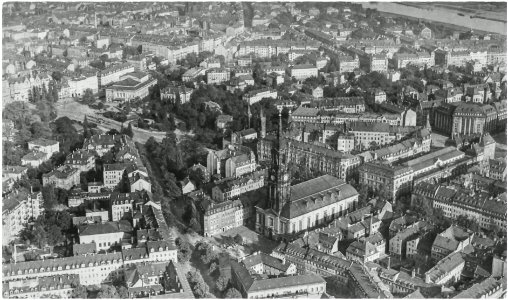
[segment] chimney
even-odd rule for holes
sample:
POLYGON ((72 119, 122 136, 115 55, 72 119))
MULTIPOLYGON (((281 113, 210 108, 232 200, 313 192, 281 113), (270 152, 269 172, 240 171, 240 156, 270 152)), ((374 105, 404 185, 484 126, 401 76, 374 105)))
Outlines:
POLYGON ((387 269, 390 270, 391 268, 391 258, 392 257, 388 256, 387 269))
POLYGON ((413 267, 411 277, 414 278, 415 278, 416 269, 414 268, 413 267))

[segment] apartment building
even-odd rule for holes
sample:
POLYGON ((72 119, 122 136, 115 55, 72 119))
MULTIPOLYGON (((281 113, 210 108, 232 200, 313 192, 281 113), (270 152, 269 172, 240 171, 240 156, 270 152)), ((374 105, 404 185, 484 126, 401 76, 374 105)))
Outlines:
POLYGON ((293 41, 279 40, 272 40, 258 39, 260 40, 246 41, 240 43, 238 50, 238 56, 246 56, 250 54, 260 57, 269 57, 280 54, 285 54, 292 50, 298 50, 317 51, 319 47, 318 43, 314 42, 293 41))
POLYGON ((98 80, 99 88, 101 88, 115 82, 120 81, 120 77, 128 73, 134 72, 135 71, 134 66, 128 63, 124 63, 117 65, 113 65, 105 69, 100 71, 98 75, 98 80))
POLYGON ((338 97, 334 98, 325 98, 321 100, 313 102, 312 106, 322 110, 329 111, 335 111, 354 114, 357 113, 361 113, 365 112, 365 101, 363 97, 338 97))
POLYGON ((253 278, 246 267, 231 259, 231 282, 233 286, 239 290, 243 297, 251 299, 256 298, 283 297, 282 298, 288 297, 295 298, 299 297, 318 298, 326 291, 326 281, 320 276, 313 274, 301 275, 264 279, 259 279, 253 278))
POLYGON ((299 106, 291 115, 291 119, 293 122, 300 123, 342 124, 346 122, 359 122, 382 123, 386 123, 390 125, 399 126, 403 125, 403 121, 400 114, 386 113, 372 113, 368 112, 360 113, 346 113, 338 111, 327 111, 312 107, 307 107, 299 106))
POLYGON ((277 99, 278 95, 277 90, 276 90, 269 88, 263 88, 265 89, 255 90, 251 91, 243 95, 243 100, 244 100, 250 105, 252 105, 260 101, 264 98, 277 99))
POLYGON ((32 76, 24 76, 16 78, 9 78, 6 83, 8 84, 4 87, 5 93, 3 93, 3 99, 4 105, 7 103, 17 101, 27 102, 31 100, 30 91, 33 91, 33 88, 40 89, 44 86, 48 87, 51 79, 48 75, 44 74, 32 76))
POLYGON ((2 181, 8 180, 11 179, 16 181, 22 178, 22 176, 26 175, 27 173, 28 168, 27 167, 17 166, 12 166, 4 165, 2 168, 2 181))
POLYGON ((85 91, 89 89, 95 94, 98 93, 99 87, 99 82, 98 77, 96 73, 85 73, 78 76, 69 78, 67 82, 69 86, 69 93, 71 97, 76 97, 78 98, 83 96, 85 91))
POLYGON ((135 164, 131 163, 117 163, 113 164, 104 164, 103 169, 103 174, 104 186, 108 188, 115 188, 121 181, 123 177, 124 172, 128 169, 135 169, 135 164))
POLYGON ((462 188, 453 186, 449 187, 428 183, 421 183, 415 187, 412 198, 414 202, 415 197, 422 197, 431 202, 433 207, 442 209, 445 216, 449 218, 455 218, 462 215, 475 219, 481 227, 487 229, 496 224, 501 229, 506 228, 506 194, 501 194, 495 197, 491 197, 488 193, 482 192, 471 192, 462 188))
POLYGON ((52 185, 56 187, 68 190, 74 186, 79 185, 80 181, 80 170, 69 165, 63 165, 46 174, 43 174, 42 178, 43 186, 52 185))
POLYGON ((230 71, 226 69, 220 68, 214 68, 216 69, 211 69, 206 72, 207 79, 207 83, 210 84, 220 84, 226 82, 230 80, 230 71))
POLYGON ((4 285, 3 296, 6 298, 26 298, 39 299, 47 297, 62 298, 71 298, 73 292, 75 288, 79 283, 79 276, 74 274, 70 275, 62 275, 43 277, 35 278, 24 280, 10 281, 4 285))
POLYGON ((212 176, 216 174, 220 175, 222 177, 238 177, 254 171, 256 167, 256 162, 254 154, 248 147, 239 145, 229 145, 223 150, 210 151, 207 156, 207 167, 208 171, 212 176))
POLYGON ((229 179, 222 181, 218 182, 212 189, 212 199, 216 201, 221 202, 228 200, 233 199, 247 192, 258 189, 263 187, 265 183, 264 170, 260 170, 249 174, 244 175, 238 178, 233 179, 229 179))
POLYGON ((95 151, 99 157, 101 157, 115 146, 116 143, 124 144, 126 143, 125 139, 129 138, 125 135, 118 135, 96 134, 98 135, 93 135, 85 139, 83 146, 83 150, 95 151))
POLYGON ((393 57, 396 69, 401 69, 407 67, 408 65, 425 66, 429 67, 434 65, 434 53, 429 53, 424 51, 410 54, 406 53, 394 53, 393 57))
POLYGON ((465 266, 465 261, 461 253, 454 252, 437 262, 438 263, 425 273, 425 282, 443 285, 457 282, 460 278, 465 266))
POLYGON ((492 298, 503 298, 506 294, 506 284, 501 277, 501 279, 497 279, 493 277, 490 277, 480 282, 474 284, 467 289, 462 291, 453 298, 460 299, 469 299, 492 298))
POLYGON ((199 76, 205 75, 207 70, 204 68, 200 67, 196 67, 188 70, 182 75, 182 81, 185 82, 189 82, 194 80, 199 76))
POLYGON ((367 149, 372 148, 372 145, 380 146, 394 142, 410 135, 418 129, 415 127, 411 127, 395 126, 384 123, 353 122, 349 124, 348 132, 354 135, 355 141, 360 148, 367 149))
POLYGON ((406 253, 410 247, 409 242, 412 241, 419 236, 424 227, 428 225, 422 221, 421 222, 417 222, 406 227, 401 230, 394 235, 389 241, 389 250, 390 254, 402 259, 406 258, 406 253))
POLYGON ((391 165, 375 162, 369 162, 359 167, 359 183, 367 186, 375 190, 381 189, 382 187, 386 189, 394 201, 401 194, 411 191, 413 178, 413 172, 410 167, 404 166, 389 166, 391 165))
POLYGON ((241 201, 237 200, 220 202, 216 202, 204 194, 203 194, 193 196, 198 199, 196 205, 198 209, 199 217, 199 222, 203 229, 203 235, 206 237, 217 235, 231 229, 239 227, 244 225, 244 221, 243 206, 241 201))
POLYGON ((173 46, 167 47, 167 55, 168 61, 172 64, 176 64, 177 60, 183 59, 189 54, 194 53, 198 54, 199 53, 199 49, 200 43, 198 42, 190 42, 192 43, 181 44, 183 45, 173 46))
POLYGON ((169 100, 174 103, 179 102, 177 103, 184 104, 190 102, 191 93, 195 90, 184 86, 169 86, 165 88, 160 90, 160 94, 161 100, 169 100))
POLYGON ((86 172, 94 168, 95 168, 95 153, 89 150, 76 150, 69 154, 66 158, 65 165, 78 169, 81 172, 86 172))
POLYGON ((42 194, 41 192, 35 193, 31 193, 26 190, 22 189, 20 190, 15 190, 3 197, 2 204, 2 221, 3 219, 2 228, 4 245, 7 245, 27 224, 31 220, 33 220, 40 216, 44 211, 42 194))
POLYGON ((133 192, 129 193, 114 193, 109 197, 111 205, 111 221, 118 221, 122 219, 128 215, 132 213, 136 206, 140 204, 145 202, 146 198, 146 194, 139 192, 133 192))
POLYGON ((350 57, 352 56, 343 55, 338 57, 339 65, 339 70, 338 70, 341 74, 344 73, 350 73, 354 71, 356 69, 360 68, 360 61, 358 57, 359 56, 350 57))
POLYGON ((290 71, 290 75, 298 80, 305 80, 305 79, 318 76, 318 68, 312 65, 296 65, 292 67, 290 71))

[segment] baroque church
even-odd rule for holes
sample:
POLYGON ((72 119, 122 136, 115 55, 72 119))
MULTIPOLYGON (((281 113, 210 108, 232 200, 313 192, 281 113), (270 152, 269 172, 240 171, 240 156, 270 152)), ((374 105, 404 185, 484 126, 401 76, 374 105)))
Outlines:
POLYGON ((291 186, 291 177, 288 170, 288 166, 290 155, 290 147, 283 140, 283 133, 281 111, 279 111, 279 123, 277 135, 272 144, 270 167, 268 173, 268 189, 267 198, 256 206, 256 217, 255 230, 271 238, 281 238, 287 235, 301 232, 327 223, 354 210, 358 202, 358 193, 353 187, 342 180, 330 175, 325 175, 291 186))

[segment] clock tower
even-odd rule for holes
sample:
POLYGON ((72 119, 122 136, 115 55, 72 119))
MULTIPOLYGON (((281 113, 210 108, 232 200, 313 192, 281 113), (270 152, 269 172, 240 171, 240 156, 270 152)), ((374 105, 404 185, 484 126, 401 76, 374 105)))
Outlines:
POLYGON ((268 175, 268 207, 274 210, 278 214, 280 213, 285 203, 289 201, 290 195, 290 177, 288 171, 288 165, 289 147, 285 147, 283 144, 282 133, 282 123, 281 112, 279 109, 279 126, 277 138, 272 146, 271 155, 271 164, 268 175))

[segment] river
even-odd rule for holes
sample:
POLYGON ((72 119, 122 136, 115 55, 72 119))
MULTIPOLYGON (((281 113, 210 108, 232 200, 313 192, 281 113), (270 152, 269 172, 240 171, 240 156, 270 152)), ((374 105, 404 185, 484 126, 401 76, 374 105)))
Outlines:
POLYGON ((363 2, 362 4, 363 8, 377 9, 377 11, 417 18, 460 26, 477 30, 501 34, 506 36, 507 32, 506 23, 501 21, 491 20, 476 18, 470 18, 469 13, 460 12, 463 15, 459 15, 458 11, 452 9, 432 7, 425 8, 414 7, 392 2, 363 2))

